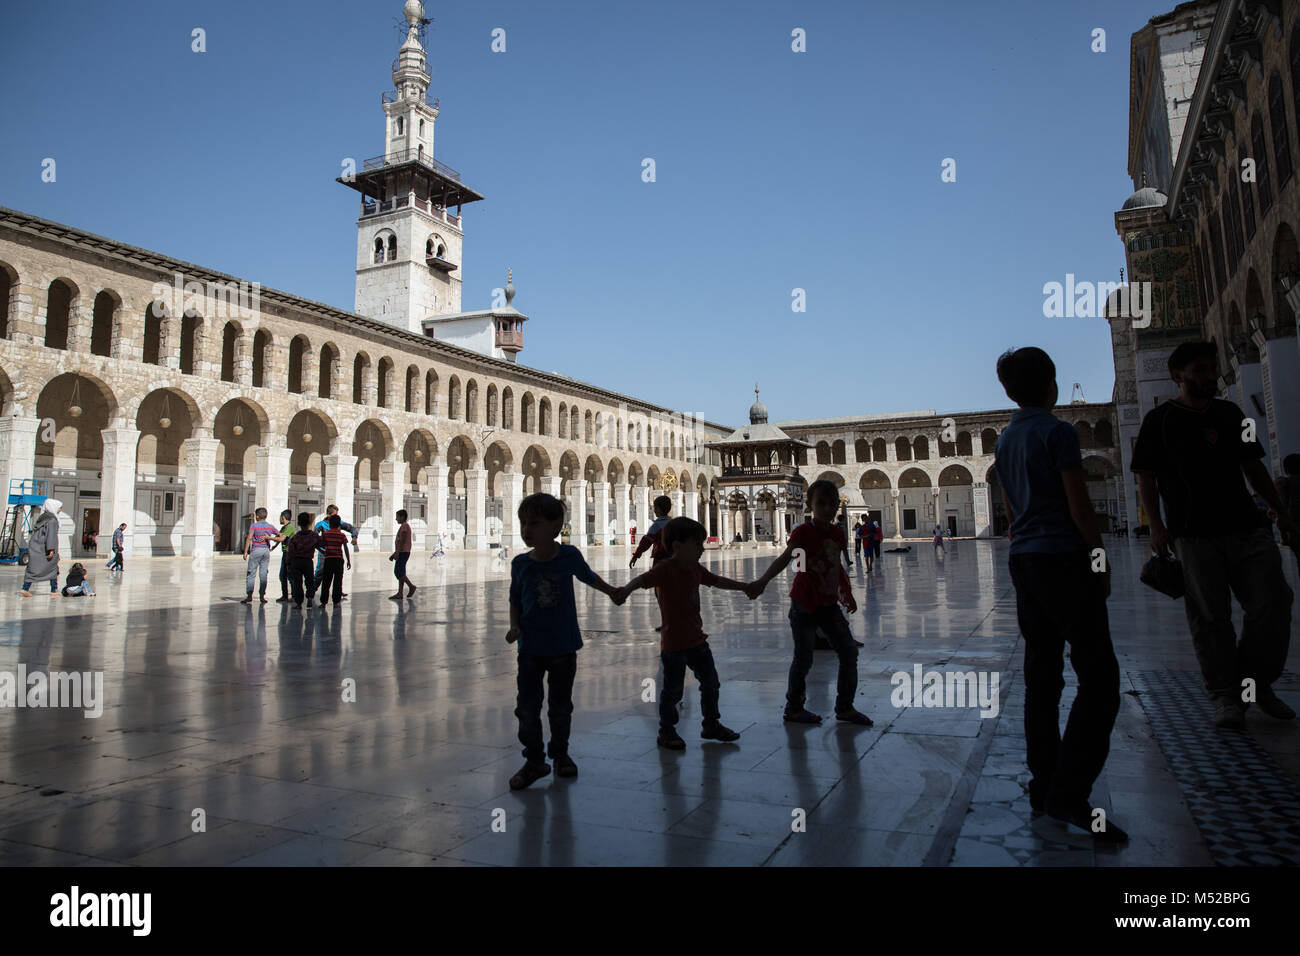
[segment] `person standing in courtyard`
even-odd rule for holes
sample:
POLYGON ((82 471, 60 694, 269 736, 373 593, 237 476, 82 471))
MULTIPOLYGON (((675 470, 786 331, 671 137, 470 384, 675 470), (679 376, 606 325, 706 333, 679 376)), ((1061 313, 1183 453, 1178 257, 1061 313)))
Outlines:
POLYGON ((113 533, 111 543, 111 548, 113 555, 107 565, 108 570, 124 571, 124 538, 127 524, 122 522, 113 533))
POLYGON ((347 571, 351 568, 347 534, 341 528, 342 523, 338 514, 334 513, 327 518, 327 529, 321 537, 318 549, 324 556, 324 567, 319 586, 320 605, 323 609, 329 603, 331 587, 336 609, 344 597, 342 589, 345 564, 347 571))
POLYGON ((1110 572, 1088 495, 1077 434, 1071 425, 1052 415, 1058 396, 1055 365, 1045 351, 1031 347, 1007 351, 997 361, 996 372, 1008 396, 1019 406, 996 444, 995 463, 1011 531, 1009 567, 1016 594, 1018 624, 1025 642, 1025 694, 1024 715, 1031 810, 1092 832, 1098 842, 1125 843, 1126 833, 1109 819, 1102 831, 1094 832, 1090 792, 1108 757, 1109 740, 1120 705, 1119 669, 1110 636, 1106 603, 1110 588, 1110 572), (1066 643, 1079 684, 1063 739, 1058 728, 1066 643), (1095 571, 1098 554, 1104 564, 1095 571))
POLYGON ((59 514, 63 504, 57 499, 47 498, 27 540, 28 563, 24 571, 22 588, 19 593, 24 597, 33 597, 32 585, 48 582, 50 595, 58 592, 59 560, 59 514))
POLYGON ((315 592, 315 581, 313 567, 313 560, 321 544, 320 536, 311 528, 311 515, 304 512, 299 514, 296 533, 283 545, 290 564, 290 573, 293 599, 296 609, 302 608, 305 597, 307 607, 311 609, 315 592))
POLYGON ((935 549, 936 556, 941 552, 946 552, 944 541, 943 530, 941 526, 936 524, 934 528, 932 544, 935 549))
POLYGON ((1149 521, 1151 551, 1163 556, 1171 547, 1181 562, 1186 589, 1185 610, 1205 686, 1213 701, 1215 726, 1244 729, 1244 711, 1253 698, 1263 712, 1276 719, 1294 719, 1295 711, 1275 694, 1271 686, 1281 675, 1288 655, 1293 594, 1284 577, 1280 554, 1267 517, 1253 502, 1246 481, 1271 509, 1284 536, 1297 531, 1263 462, 1264 452, 1238 405, 1217 398, 1217 346, 1210 342, 1181 343, 1169 357, 1168 368, 1180 394, 1156 407, 1144 417, 1133 453, 1130 469, 1137 474, 1142 504, 1149 521), (1243 610, 1240 644, 1232 625, 1231 598, 1235 594, 1243 610))
POLYGON ((247 563, 246 588, 246 597, 241 603, 251 605, 256 582, 259 589, 259 597, 262 604, 267 602, 265 596, 267 585, 270 560, 270 549, 272 542, 281 542, 283 538, 274 526, 267 522, 267 508, 257 508, 255 512, 255 520, 248 531, 244 545, 243 555, 247 563))
POLYGON ((700 684, 702 721, 701 739, 731 742, 739 739, 739 734, 721 723, 719 709, 720 681, 706 634, 702 629, 699 593, 700 585, 723 589, 744 591, 756 598, 760 588, 713 574, 699 564, 707 534, 705 527, 691 518, 679 517, 667 522, 662 533, 662 542, 669 556, 618 590, 613 599, 621 606, 633 590, 653 587, 662 613, 661 652, 662 679, 659 705, 660 723, 657 746, 672 750, 685 750, 685 740, 677 733, 678 705, 683 698, 685 673, 688 666, 700 684))
POLYGON ((511 790, 521 790, 552 772, 545 756, 550 755, 558 777, 575 778, 579 771, 568 753, 577 652, 583 646, 572 585, 574 578, 617 600, 618 591, 590 569, 578 548, 555 541, 564 523, 564 505, 560 500, 543 492, 526 496, 518 507, 520 535, 531 550, 516 556, 511 563, 510 627, 505 640, 518 645, 517 707, 518 733, 526 763, 509 781, 511 790), (547 709, 551 734, 549 746, 544 748, 541 712, 544 699, 544 679, 549 690, 547 709))
POLYGON ((416 588, 407 576, 407 568, 413 544, 413 533, 408 521, 408 513, 404 509, 396 512, 396 519, 399 525, 395 540, 395 549, 390 558, 394 563, 394 575, 397 580, 397 592, 389 597, 395 601, 403 598, 403 585, 407 588, 407 598, 414 595, 416 588))
POLYGON ((854 546, 854 557, 863 562, 863 523, 860 517, 855 519, 852 531, 854 546))
POLYGON ((858 682, 857 666, 858 650, 848 623, 838 605, 843 603, 852 615, 858 608, 840 558, 847 549, 843 529, 835 522, 840 500, 838 489, 829 480, 819 479, 808 488, 807 499, 813 519, 794 528, 785 550, 755 583, 751 596, 761 594, 767 583, 797 558, 789 616, 794 647, 783 719, 787 723, 821 724, 822 717, 805 709, 807 675, 811 668, 816 637, 819 630, 827 636, 839 659, 835 711, 836 720, 869 727, 873 722, 853 706, 858 682))
MULTIPOLYGON (((277 603, 287 603, 290 599, 290 564, 288 551, 284 544, 272 545, 272 550, 279 545, 281 553, 279 577, 282 593, 281 597, 277 599, 277 603)), ((296 533, 296 528, 292 521, 292 513, 287 509, 280 513, 280 542, 288 542, 296 533)))

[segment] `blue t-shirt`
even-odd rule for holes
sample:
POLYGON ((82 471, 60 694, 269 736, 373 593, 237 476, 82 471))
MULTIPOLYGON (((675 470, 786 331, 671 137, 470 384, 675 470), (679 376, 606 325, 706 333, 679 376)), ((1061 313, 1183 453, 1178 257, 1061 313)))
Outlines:
POLYGON ((521 607, 518 651, 521 655, 554 656, 573 653, 582 646, 572 582, 575 577, 587 584, 594 584, 597 577, 587 564, 578 548, 561 543, 557 554, 549 561, 535 561, 530 552, 516 556, 511 565, 510 603, 521 607))
POLYGON ((1082 466, 1080 448, 1075 429, 1043 408, 1026 408, 1013 412, 1009 424, 999 437, 995 453, 996 471, 1014 516, 1010 529, 1011 537, 1010 553, 1060 553, 1086 550, 1086 546, 1072 520, 1061 474, 1063 469, 1082 466))

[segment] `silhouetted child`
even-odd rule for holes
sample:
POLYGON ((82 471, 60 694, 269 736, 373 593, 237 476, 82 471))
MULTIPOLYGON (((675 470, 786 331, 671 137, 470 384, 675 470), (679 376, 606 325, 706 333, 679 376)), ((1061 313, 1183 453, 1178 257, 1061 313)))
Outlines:
POLYGON ((644 534, 641 541, 637 546, 630 560, 629 567, 633 567, 639 558, 647 549, 651 549, 652 566, 669 556, 662 541, 663 528, 668 524, 672 503, 669 497, 661 495, 654 499, 653 506, 656 518, 644 534))
POLYGON ((397 580, 397 593, 390 595, 390 599, 399 600, 403 597, 403 587, 407 588, 407 598, 414 595, 416 588, 407 575, 407 568, 413 544, 413 533, 408 521, 408 513, 404 509, 396 512, 396 519, 399 525, 395 539, 395 549, 390 558, 394 562, 394 575, 397 580))
POLYGON ((870 727, 873 721, 853 707, 858 681, 857 668, 858 645, 853 638, 847 621, 837 605, 843 602, 851 614, 858 608, 840 558, 846 548, 845 532, 834 522, 840 505, 838 488, 825 479, 813 482, 806 494, 813 520, 794 528, 785 550, 753 585, 760 594, 770 580, 796 559, 796 573, 791 593, 792 605, 789 616, 794 644, 794 655, 788 678, 787 699, 783 719, 792 723, 821 724, 822 717, 805 709, 807 675, 811 667, 818 629, 827 636, 839 659, 835 713, 837 720, 870 727))
POLYGON ((720 723, 719 704, 720 682, 706 634, 702 631, 699 585, 748 592, 753 586, 716 575, 699 564, 707 534, 703 525, 691 518, 679 517, 667 522, 662 531, 662 542, 668 556, 649 571, 635 578, 616 592, 615 602, 621 604, 633 590, 654 587, 662 615, 661 644, 662 675, 659 706, 660 722, 658 745, 671 750, 685 750, 685 742, 675 729, 678 718, 677 708, 683 696, 685 671, 688 666, 700 684, 702 724, 701 739, 729 742, 738 739, 740 735, 720 723))
POLYGON ((555 541, 564 523, 564 503, 546 493, 528 495, 519 505, 520 534, 530 551, 516 556, 511 563, 510 628, 505 640, 518 644, 517 715, 525 765, 510 779, 511 790, 520 790, 552 772, 544 757, 549 753, 559 777, 576 778, 578 771, 568 752, 577 651, 582 645, 573 589, 574 577, 613 598, 618 592, 590 569, 578 548, 555 541), (545 678, 549 686, 548 715, 551 733, 549 748, 544 749, 541 716, 545 678))
POLYGON ((299 514, 296 533, 283 545, 289 564, 292 595, 296 610, 302 607, 305 595, 307 607, 311 609, 316 590, 313 563, 318 549, 321 545, 320 535, 312 529, 310 513, 304 512, 299 514))
POLYGON ((345 559, 347 569, 350 570, 350 552, 348 544, 348 536, 341 528, 342 522, 338 513, 329 516, 327 530, 322 534, 318 549, 324 556, 323 570, 319 585, 320 605, 323 609, 329 602, 332 589, 334 602, 336 607, 341 603, 343 596, 342 590, 345 559))
MULTIPOLYGON (((1025 727, 1031 809, 1093 832, 1090 791, 1108 756, 1109 738, 1120 704, 1119 669, 1110 638, 1106 601, 1110 590, 1108 562, 1102 571, 1094 571, 1091 552, 1102 549, 1075 428, 1051 414, 1058 397, 1055 365, 1045 351, 1033 347, 1007 351, 997 361, 997 375, 1007 394, 1019 407, 997 440, 995 464, 1010 525, 1010 572, 1016 591, 1018 622, 1025 644, 1025 727), (1059 704, 1063 686, 1064 646, 1068 641, 1072 665, 1078 677, 1078 692, 1070 712, 1064 742, 1059 731, 1059 704)), ((1092 835, 1107 842, 1126 842, 1126 833, 1108 819, 1105 829, 1092 835)))

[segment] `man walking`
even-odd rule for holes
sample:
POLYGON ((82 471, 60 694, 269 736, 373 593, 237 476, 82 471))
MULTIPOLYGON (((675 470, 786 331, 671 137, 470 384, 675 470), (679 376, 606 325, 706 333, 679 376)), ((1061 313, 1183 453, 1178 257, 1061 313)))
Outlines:
POLYGON ((115 570, 120 571, 124 571, 124 535, 128 524, 122 523, 113 533, 111 546, 113 554, 113 558, 108 563, 107 568, 111 571, 115 570))
POLYGON ((1242 475, 1274 512, 1284 534, 1295 534, 1295 526, 1279 499, 1250 422, 1236 404, 1217 398, 1217 347, 1210 341, 1179 344, 1167 362, 1180 394, 1145 415, 1133 453, 1131 468, 1138 476, 1141 499, 1151 528, 1150 547, 1159 556, 1172 547, 1182 565, 1186 587, 1185 608, 1206 689, 1214 702, 1214 723, 1221 727, 1244 729, 1244 709, 1252 700, 1274 719, 1294 719, 1295 711, 1275 695, 1271 686, 1280 676, 1287 657, 1293 595, 1283 576, 1281 557, 1266 516, 1253 502, 1242 475), (1231 622, 1231 594, 1235 594, 1244 611, 1239 645, 1231 622))
POLYGON ((261 603, 267 603, 266 592, 270 559, 270 547, 272 542, 282 542, 284 538, 273 525, 266 521, 267 511, 264 507, 255 510, 255 520, 247 533, 243 554, 248 563, 246 582, 247 597, 240 603, 251 605, 255 580, 260 580, 259 595, 261 603))

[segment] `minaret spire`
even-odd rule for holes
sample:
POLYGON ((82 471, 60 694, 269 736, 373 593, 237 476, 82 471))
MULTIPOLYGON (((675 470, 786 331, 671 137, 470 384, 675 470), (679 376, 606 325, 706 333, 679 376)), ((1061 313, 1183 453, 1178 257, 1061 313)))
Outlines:
POLYGON ((424 8, 420 0, 406 0, 404 7, 404 16, 408 23, 408 34, 393 65, 393 82, 402 98, 419 100, 424 97, 430 82, 430 76, 425 53, 419 38, 420 28, 431 21, 424 18, 424 8))

